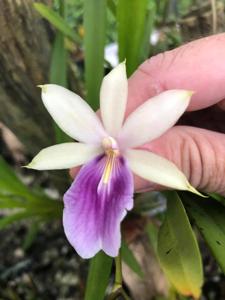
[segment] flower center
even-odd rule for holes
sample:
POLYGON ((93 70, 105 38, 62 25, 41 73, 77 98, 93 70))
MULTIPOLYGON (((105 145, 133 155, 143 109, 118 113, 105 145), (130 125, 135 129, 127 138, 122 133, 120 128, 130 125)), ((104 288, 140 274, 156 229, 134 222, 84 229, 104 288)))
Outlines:
POLYGON ((119 155, 119 148, 117 143, 115 139, 109 136, 109 137, 104 138, 102 142, 102 145, 105 151, 105 152, 107 155, 113 152, 114 154, 119 155))
POLYGON ((119 155, 119 148, 117 143, 115 139, 111 137, 108 137, 103 139, 102 144, 103 147, 106 155, 107 157, 105 166, 102 178, 102 182, 106 185, 109 181, 111 177, 112 172, 115 164, 116 159, 119 155))

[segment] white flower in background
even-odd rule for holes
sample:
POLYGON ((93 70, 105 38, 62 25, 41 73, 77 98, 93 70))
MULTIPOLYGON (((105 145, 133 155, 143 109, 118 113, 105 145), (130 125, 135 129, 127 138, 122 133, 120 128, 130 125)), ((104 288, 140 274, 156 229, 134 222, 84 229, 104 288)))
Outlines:
POLYGON ((118 44, 116 43, 110 43, 112 44, 108 44, 105 48, 104 53, 104 57, 106 61, 110 63, 112 67, 113 67, 117 66, 119 62, 118 55, 118 44))
POLYGON ((106 76, 101 84, 100 101, 101 120, 84 100, 74 93, 58 85, 50 84, 41 86, 43 103, 57 124, 66 134, 80 142, 63 143, 43 149, 27 167, 38 170, 65 169, 83 165, 71 186, 64 196, 64 205, 63 222, 66 235, 71 244, 82 258, 89 258, 95 255, 101 249, 110 256, 117 256, 121 243, 120 224, 126 214, 133 206, 133 173, 147 180, 175 189, 196 192, 194 188, 190 185, 185 176, 173 163, 151 152, 133 149, 157 138, 174 125, 186 109, 191 98, 192 92, 184 90, 168 90, 148 100, 139 107, 124 120, 127 101, 128 85, 125 67, 125 63, 121 63, 106 76))

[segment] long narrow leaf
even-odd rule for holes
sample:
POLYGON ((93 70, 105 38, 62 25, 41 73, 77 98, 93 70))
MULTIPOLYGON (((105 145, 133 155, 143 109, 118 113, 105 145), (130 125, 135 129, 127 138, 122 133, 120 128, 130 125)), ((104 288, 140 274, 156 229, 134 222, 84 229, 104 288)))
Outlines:
POLYGON ((50 69, 50 82, 56 84, 63 85, 61 86, 67 87, 67 58, 68 54, 66 48, 65 50, 64 41, 64 37, 62 33, 61 32, 57 32, 53 46, 52 53, 50 69))
POLYGON ((114 0, 107 0, 107 4, 111 12, 115 17, 116 15, 116 5, 114 0))
MULTIPOLYGON (((56 34, 55 39, 52 50, 49 79, 51 84, 52 83, 57 84, 62 86, 67 87, 67 65, 68 53, 67 49, 66 51, 64 34, 62 32, 58 31, 56 34)), ((71 140, 57 125, 58 124, 54 123, 56 143, 62 143, 67 142, 71 140)), ((60 2, 60 10, 61 16, 63 19, 64 15, 65 7, 65 2, 62 0, 60 2)))
POLYGON ((154 224, 149 222, 146 227, 146 231, 150 242, 153 249, 156 255, 157 255, 157 242, 159 229, 154 224))
POLYGON ((35 214, 27 211, 19 211, 19 212, 6 216, 2 217, 0 220, 0 230, 17 221, 20 221, 25 219, 34 217, 35 214))
POLYGON ((16 175, 15 173, 3 158, 4 157, 0 156, 0 190, 2 195, 3 193, 10 194, 15 194, 15 193, 22 196, 23 195, 27 195, 29 192, 27 188, 16 175))
POLYGON ((153 29, 155 20, 157 15, 156 14, 156 4, 154 0, 150 0, 148 6, 147 14, 146 18, 144 34, 143 39, 143 46, 141 47, 140 60, 141 62, 148 58, 150 53, 150 39, 153 29))
POLYGON ((122 241, 121 251, 122 259, 130 268, 133 272, 134 272, 141 278, 143 278, 144 275, 142 271, 141 267, 139 263, 136 259, 133 253, 129 248, 125 241, 122 241))
POLYGON ((36 221, 34 221, 30 226, 23 242, 22 248, 26 251, 27 250, 31 247, 38 233, 40 228, 39 229, 40 225, 40 222, 36 221))
POLYGON ((14 208, 25 208, 27 203, 27 201, 23 199, 15 199, 15 197, 10 196, 0 195, 0 207, 1 209, 14 208))
POLYGON ((97 109, 99 101, 99 91, 101 82, 103 77, 104 69, 104 50, 106 34, 106 0, 84 0, 84 29, 85 33, 84 37, 85 59, 85 78, 87 93, 87 100, 93 109, 97 109))
POLYGON ((218 201, 225 206, 225 197, 216 193, 209 193, 208 195, 212 198, 218 201))
POLYGON ((132 74, 139 64, 143 38, 144 38, 144 34, 146 17, 148 6, 148 0, 119 0, 117 6, 118 35, 119 49, 119 57, 120 61, 126 60, 127 70, 128 76, 132 74))
POLYGON ((177 194, 173 192, 168 192, 168 207, 165 220, 159 231, 158 242, 158 254, 161 266, 169 280, 180 293, 186 296, 192 296, 195 298, 199 298, 203 281, 203 275, 201 258, 197 242, 184 208, 180 199, 177 194))
POLYGON ((112 264, 112 258, 106 255, 102 252, 99 252, 91 261, 89 271, 86 289, 85 296, 85 300, 100 300, 104 299, 105 292, 107 287, 110 275, 112 264))
POLYGON ((220 204, 216 200, 208 199, 204 199, 204 201, 198 199, 198 197, 182 194, 182 199, 188 212, 197 226, 202 235, 209 247, 213 255, 217 261, 224 273, 225 273, 225 209, 224 205, 220 204))
MULTIPOLYGON (((50 70, 50 82, 53 83, 58 84, 65 87, 67 86, 67 81, 66 77, 67 67, 66 68, 67 60, 67 52, 64 46, 64 37, 62 33, 58 32, 55 38, 55 40, 53 46, 52 58, 50 70)), ((57 144, 58 143, 62 143, 71 141, 71 140, 58 126, 54 121, 55 138, 57 144)))
POLYGON ((49 198, 41 192, 37 191, 31 191, 17 176, 15 172, 7 163, 3 158, 4 157, 0 156, 0 200, 9 201, 10 197, 14 197, 21 198, 21 197, 27 200, 40 203, 39 201, 42 200, 44 201, 49 198))
POLYGON ((57 29, 65 35, 65 36, 78 43, 80 42, 80 38, 79 37, 75 32, 66 22, 59 14, 46 5, 42 3, 36 2, 34 5, 35 9, 40 13, 42 17, 46 19, 57 29))

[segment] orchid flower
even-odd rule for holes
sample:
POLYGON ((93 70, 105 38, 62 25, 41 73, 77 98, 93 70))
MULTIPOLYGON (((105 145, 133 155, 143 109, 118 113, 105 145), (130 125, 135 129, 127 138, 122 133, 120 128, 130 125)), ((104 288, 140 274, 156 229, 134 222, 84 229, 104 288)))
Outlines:
POLYGON ((83 165, 74 181, 64 196, 64 203, 63 222, 65 233, 69 241, 81 257, 90 258, 102 249, 108 256, 117 257, 121 242, 120 224, 129 210, 133 208, 133 196, 134 190, 133 173, 145 179, 170 188, 195 192, 194 188, 190 185, 184 174, 171 162, 151 152, 135 148, 159 137, 166 131, 173 126, 186 109, 191 98, 192 92, 184 90, 168 90, 148 100, 132 113, 124 120, 127 101, 128 85, 125 63, 121 63, 110 72, 103 80, 100 92, 100 104, 101 120, 86 102, 76 94, 60 86, 53 84, 41 85, 43 103, 59 127, 68 135, 79 142, 64 143, 42 149, 27 167, 38 170, 66 169, 83 165))

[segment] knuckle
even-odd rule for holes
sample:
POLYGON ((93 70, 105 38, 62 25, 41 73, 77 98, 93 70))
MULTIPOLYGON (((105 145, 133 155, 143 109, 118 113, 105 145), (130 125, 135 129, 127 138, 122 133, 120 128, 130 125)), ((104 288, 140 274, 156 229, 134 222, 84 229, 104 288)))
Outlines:
POLYGON ((225 192, 225 162, 224 155, 218 150, 221 150, 224 154, 224 150, 211 140, 210 140, 209 136, 202 134, 201 136, 189 133, 190 134, 182 134, 180 146, 180 167, 185 173, 191 184, 196 187, 204 191, 211 192, 218 192, 224 194, 225 192))

